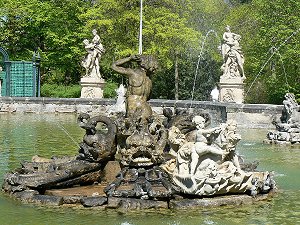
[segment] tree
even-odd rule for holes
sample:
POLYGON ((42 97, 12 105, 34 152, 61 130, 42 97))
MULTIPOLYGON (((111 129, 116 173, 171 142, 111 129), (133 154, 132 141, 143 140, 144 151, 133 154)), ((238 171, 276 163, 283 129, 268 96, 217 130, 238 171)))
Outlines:
MULTIPOLYGON (((192 8, 191 1, 184 1, 186 2, 165 0, 161 1, 152 0, 144 2, 143 25, 143 54, 155 54, 160 62, 161 70, 168 71, 173 68, 173 73, 179 75, 180 71, 178 67, 175 70, 174 65, 178 65, 179 58, 184 52, 188 51, 195 46, 195 43, 199 38, 201 34, 197 31, 189 26, 188 21, 189 12, 192 8)), ((96 26, 103 32, 103 40, 110 40, 106 44, 111 55, 106 57, 110 62, 116 58, 120 58, 130 54, 137 54, 138 46, 139 20, 140 0, 122 1, 107 0, 105 1, 98 1, 87 12, 84 16, 88 29, 96 26)), ((168 84, 165 90, 175 89, 168 84)), ((107 62, 107 66, 110 64, 107 62)))
POLYGON ((286 92, 294 92, 299 98, 300 90, 300 69, 299 65, 300 43, 299 39, 300 35, 300 20, 298 16, 298 13, 300 9, 300 2, 296 0, 286 1, 280 0, 269 2, 265 1, 261 3, 258 0, 257 3, 260 7, 260 18, 261 28, 259 29, 258 40, 260 40, 258 47, 266 51, 260 61, 264 62, 262 67, 263 73, 261 73, 263 82, 264 82, 267 90, 268 98, 268 102, 273 103, 281 104, 286 92))
POLYGON ((244 52, 245 57, 246 85, 246 100, 251 103, 272 103, 281 104, 284 97, 284 93, 291 91, 299 95, 299 67, 297 62, 300 49, 299 40, 299 26, 300 20, 296 15, 299 10, 300 4, 298 1, 290 1, 278 0, 274 1, 258 0, 254 0, 247 4, 240 4, 233 8, 227 18, 226 23, 230 24, 238 32, 242 34, 242 40, 241 44, 244 52))
POLYGON ((42 78, 50 81, 52 77, 58 74, 60 78, 54 82, 67 82, 78 81, 79 71, 79 59, 82 54, 82 50, 80 50, 80 44, 82 40, 82 36, 81 32, 83 24, 79 17, 85 9, 88 3, 82 0, 65 0, 61 1, 51 0, 34 0, 30 1, 22 0, 4 0, 0 15, 2 19, 1 30, 0 44, 6 48, 12 57, 12 59, 27 60, 31 59, 34 51, 39 51, 42 57, 42 78))

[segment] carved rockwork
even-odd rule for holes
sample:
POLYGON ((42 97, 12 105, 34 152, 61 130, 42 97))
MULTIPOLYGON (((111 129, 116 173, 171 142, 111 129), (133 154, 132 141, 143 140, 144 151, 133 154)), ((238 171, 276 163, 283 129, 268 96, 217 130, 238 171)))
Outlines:
POLYGON ((170 183, 166 174, 161 168, 156 166, 151 168, 130 168, 126 167, 117 175, 117 179, 105 188, 106 194, 110 197, 133 197, 143 199, 168 199, 172 197, 173 191, 172 184, 170 183))
POLYGON ((285 98, 283 102, 283 106, 282 114, 280 118, 274 118, 273 122, 274 126, 275 124, 276 130, 270 131, 268 132, 266 141, 265 142, 269 143, 282 144, 300 144, 300 109, 298 104, 293 93, 286 93, 285 98))
POLYGON ((167 140, 167 132, 158 116, 153 116, 147 120, 147 123, 143 122, 141 118, 136 118, 135 120, 132 118, 127 118, 121 117, 116 120, 118 127, 118 135, 117 133, 118 147, 117 156, 118 156, 122 165, 127 166, 150 166, 160 164, 163 160, 162 154, 166 146, 167 140))
POLYGON ((26 162, 22 163, 22 167, 18 169, 13 172, 6 175, 4 179, 3 189, 8 192, 13 193, 20 192, 32 189, 37 190, 41 193, 48 189, 55 188, 60 188, 71 187, 75 185, 82 184, 90 184, 101 180, 101 164, 97 163, 93 163, 83 160, 77 160, 73 157, 66 157, 64 158, 54 158, 46 162, 44 161, 42 162, 34 160, 34 158, 32 162, 26 162))

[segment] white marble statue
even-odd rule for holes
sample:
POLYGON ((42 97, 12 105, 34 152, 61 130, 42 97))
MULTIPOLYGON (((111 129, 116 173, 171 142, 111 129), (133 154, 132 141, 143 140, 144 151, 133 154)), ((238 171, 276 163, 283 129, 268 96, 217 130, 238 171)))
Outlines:
POLYGON ((86 69, 86 72, 84 77, 95 77, 101 79, 100 70, 100 65, 99 65, 101 57, 105 50, 103 46, 100 41, 100 36, 98 35, 96 30, 94 29, 92 32, 94 36, 91 42, 90 43, 88 39, 84 39, 83 43, 85 44, 85 48, 87 52, 87 54, 83 60, 82 62, 82 66, 86 69))
POLYGON ((283 102, 284 107, 283 112, 284 110, 283 114, 285 114, 285 122, 288 123, 300 122, 300 117, 298 116, 298 120, 294 118, 296 118, 297 116, 295 115, 299 114, 298 109, 299 111, 299 107, 294 95, 295 94, 290 93, 286 93, 285 95, 285 99, 283 102))
POLYGON ((117 99, 115 105, 111 106, 108 110, 107 112, 109 115, 114 113, 121 112, 126 112, 126 107, 125 103, 126 99, 126 89, 123 84, 119 84, 121 85, 116 89, 115 90, 117 94, 117 99))
POLYGON ((235 78, 236 77, 240 77, 244 80, 245 79, 244 68, 243 70, 244 59, 239 42, 241 38, 241 36, 230 31, 230 27, 226 25, 225 31, 223 35, 223 41, 221 47, 221 51, 223 58, 224 62, 222 66, 223 76, 229 79, 235 78))
POLYGON ((213 90, 212 90, 210 94, 211 94, 212 101, 214 102, 219 101, 219 93, 220 95, 218 88, 215 86, 213 90))
MULTIPOLYGON (((184 134, 182 134, 178 128, 174 126, 169 130, 169 141, 175 145, 179 146, 175 159, 171 160, 162 166, 170 175, 175 185, 180 188, 181 192, 188 194, 203 196, 207 196, 219 194, 234 193, 243 193, 247 191, 255 194, 257 187, 257 180, 267 180, 268 173, 263 173, 245 172, 241 169, 236 151, 236 144, 241 140, 241 136, 236 133, 236 122, 230 119, 227 123, 213 128, 207 128, 205 124, 205 119, 200 116, 194 116, 193 121, 197 127, 196 133, 194 141, 187 141, 184 134)), ((174 147, 173 151, 177 151, 174 147)))
POLYGON ((283 144, 299 144, 300 142, 300 108, 293 93, 287 93, 285 94, 285 98, 283 101, 283 107, 282 114, 280 118, 274 118, 273 122, 272 123, 276 126, 276 130, 270 131, 268 132, 267 136, 267 140, 264 141, 268 143, 283 144))

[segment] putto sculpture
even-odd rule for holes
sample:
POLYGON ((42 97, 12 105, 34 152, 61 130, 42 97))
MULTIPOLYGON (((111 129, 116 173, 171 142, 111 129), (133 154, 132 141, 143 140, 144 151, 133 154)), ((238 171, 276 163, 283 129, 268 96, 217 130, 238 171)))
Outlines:
POLYGON ((276 129, 275 131, 269 131, 267 135, 267 139, 265 141, 266 143, 283 144, 300 144, 300 109, 298 104, 293 93, 287 93, 285 94, 285 98, 283 101, 283 107, 282 114, 280 118, 274 118, 272 123, 275 125, 276 129))
POLYGON ((182 134, 178 128, 174 126, 169 131, 169 140, 175 144, 179 144, 179 148, 177 152, 176 159, 169 163, 165 168, 174 183, 178 186, 180 191, 187 194, 191 194, 201 196, 206 196, 223 194, 228 193, 243 193, 247 192, 251 195, 255 195, 260 192, 268 192, 272 185, 272 178, 268 172, 261 173, 251 172, 246 172, 242 170, 240 164, 236 151, 236 146, 241 137, 236 131, 236 122, 232 120, 218 127, 210 128, 206 128, 206 120, 201 116, 195 116, 192 121, 196 124, 196 128, 195 136, 193 141, 186 141, 186 135, 182 134), (256 182, 262 174, 264 178, 260 186, 256 182))
POLYGON ((23 200, 38 202, 45 201, 60 204, 82 204, 86 206, 103 206, 109 208, 173 208, 185 205, 187 199, 191 206, 199 205, 200 198, 213 197, 206 200, 202 204, 221 205, 231 201, 232 195, 241 194, 246 198, 250 196, 266 196, 275 189, 275 183, 271 173, 255 171, 245 164, 241 162, 236 150, 241 137, 237 132, 237 126, 233 119, 209 129, 211 118, 209 114, 203 111, 197 111, 191 112, 185 109, 177 109, 165 108, 162 115, 155 114, 148 102, 152 86, 151 77, 157 68, 157 61, 153 56, 143 55, 134 55, 115 61, 112 65, 113 70, 127 77, 128 83, 126 94, 126 112, 119 112, 109 115, 100 115, 92 117, 87 114, 79 114, 78 123, 86 132, 79 146, 78 154, 74 157, 43 159, 36 157, 30 162, 23 163, 21 168, 7 174, 4 179, 3 190, 23 200), (75 196, 61 196, 65 190, 83 190, 75 196), (222 195, 222 201, 217 202, 213 199, 222 195), (113 171, 117 173, 113 179, 108 178, 113 171), (90 190, 90 195, 86 196, 87 190, 90 190), (57 196, 57 188, 61 188, 57 196), (77 186, 89 185, 81 188, 77 186))

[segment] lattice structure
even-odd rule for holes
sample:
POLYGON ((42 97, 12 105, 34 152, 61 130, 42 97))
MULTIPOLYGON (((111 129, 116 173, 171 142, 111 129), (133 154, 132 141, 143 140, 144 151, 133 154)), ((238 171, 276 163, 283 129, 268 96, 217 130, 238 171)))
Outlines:
POLYGON ((4 71, 0 72, 1 85, 2 83, 1 92, 1 96, 29 97, 33 97, 40 96, 40 82, 39 75, 40 57, 38 53, 37 58, 35 54, 33 56, 33 61, 10 61, 8 54, 2 47, 0 47, 0 65, 4 71), (2 61, 1 59, 2 55, 2 61))
POLYGON ((36 71, 32 62, 19 61, 15 61, 11 63, 10 72, 11 77, 10 78, 10 96, 27 97, 36 96, 36 71))

